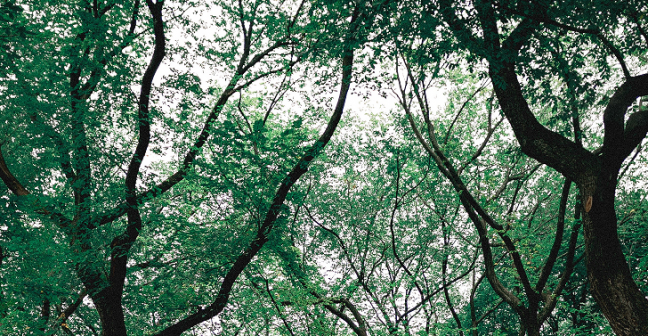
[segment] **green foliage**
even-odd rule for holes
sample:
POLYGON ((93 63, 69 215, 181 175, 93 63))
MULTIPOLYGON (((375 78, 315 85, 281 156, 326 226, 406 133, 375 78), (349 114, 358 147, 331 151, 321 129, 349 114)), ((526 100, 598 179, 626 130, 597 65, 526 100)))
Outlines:
MULTIPOLYGON (((565 1, 547 6, 545 16, 534 17, 532 5, 522 1, 497 3, 492 14, 503 42, 526 17, 540 27, 524 39, 518 55, 506 50, 493 58, 475 3, 394 1, 55 1, 1 0, 0 9, 0 168, 5 188, 0 191, 0 335, 127 335, 106 331, 116 311, 128 335, 156 335, 194 316, 216 313, 182 330, 197 335, 517 335, 526 327, 518 307, 540 312, 556 297, 556 306, 538 326, 541 335, 608 335, 613 333, 596 302, 590 298, 579 210, 582 195, 574 188, 567 194, 565 218, 559 218, 564 176, 526 156, 503 113, 495 88, 511 89, 503 79, 489 77, 488 63, 501 60, 514 63, 524 100, 541 125, 593 152, 604 143, 603 110, 625 77, 621 64, 635 76, 646 71, 646 4, 642 2, 565 1), (341 58, 354 49, 350 95, 338 126, 334 118, 344 69, 341 58), (485 273, 489 266, 482 239, 488 239, 495 277, 519 302, 519 307, 504 302, 485 273), (535 287, 551 254, 555 256, 536 307, 525 291, 523 276, 535 287), (165 41, 164 56, 146 95, 147 82, 161 39, 165 41), (153 8, 161 8, 164 36, 157 34, 153 8), (329 144, 319 138, 330 126, 337 128, 329 144), (317 154, 310 166, 299 160, 311 153, 317 154), (557 224, 564 220, 564 234, 556 240, 557 224), (106 298, 119 301, 106 314, 106 298), (573 229, 574 263, 568 262, 573 229), (485 213, 499 226, 486 227, 485 213), (573 274, 563 283, 561 278, 573 265, 573 274), (135 188, 128 187, 127 176, 135 177, 135 188), (470 216, 479 207, 481 222, 470 216), (293 180, 300 168, 308 171, 293 180)), ((636 284, 648 296, 648 260, 645 152, 640 148, 622 166, 616 196, 619 238, 636 284)))

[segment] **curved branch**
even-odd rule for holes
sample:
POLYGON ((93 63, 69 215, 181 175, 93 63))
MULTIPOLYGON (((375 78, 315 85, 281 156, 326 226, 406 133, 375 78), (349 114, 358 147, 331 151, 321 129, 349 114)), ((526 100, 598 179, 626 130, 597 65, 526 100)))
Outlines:
POLYGON ((632 151, 645 137, 648 130, 648 111, 640 111, 633 113, 629 118, 624 128, 624 120, 629 106, 639 97, 648 95, 648 73, 639 76, 628 78, 615 92, 610 99, 604 111, 604 121, 605 131, 602 152, 603 157, 612 159, 612 164, 619 166, 632 151))
POLYGON ((555 169, 571 180, 577 180, 580 172, 585 172, 597 166, 596 156, 572 141, 546 128, 540 124, 530 109, 522 92, 513 64, 500 62, 492 62, 489 68, 489 74, 492 80, 494 89, 503 112, 508 120, 524 153, 537 160, 555 169))
MULTIPOLYGON (((342 115, 348 92, 350 87, 353 61, 353 49, 346 45, 342 59, 342 75, 339 96, 333 113, 326 128, 319 138, 305 153, 298 162, 282 181, 275 195, 272 203, 263 222, 258 228, 256 236, 236 259, 226 274, 221 284, 220 289, 213 303, 205 309, 186 317, 174 324, 155 334, 157 336, 178 336, 190 328, 219 314, 225 307, 229 299, 230 293, 238 277, 266 243, 277 219, 282 211, 284 202, 291 188, 303 174, 307 172, 309 166, 315 158, 319 156, 330 140, 338 125, 342 115)), ((351 21, 352 24, 357 17, 355 14, 351 21)))
MULTIPOLYGON (((442 281, 444 296, 447 305, 456 324, 459 331, 459 335, 464 336, 462 325, 459 317, 455 310, 450 297, 447 285, 446 286, 447 278, 447 267, 449 255, 447 251, 444 251, 444 256, 442 262, 442 281)), ((445 221, 442 221, 443 243, 444 250, 446 250, 450 244, 450 240, 445 226, 445 221)))
POLYGON ((129 165, 125 180, 126 188, 126 197, 128 222, 125 232, 115 237, 111 243, 111 257, 109 281, 116 291, 112 294, 121 296, 127 271, 127 253, 137 238, 142 227, 142 222, 138 207, 139 203, 136 192, 136 184, 142 161, 147 151, 150 141, 150 117, 149 113, 150 97, 154 77, 165 55, 165 37, 162 13, 163 2, 154 2, 150 0, 145 0, 152 16, 154 29, 155 45, 153 53, 148 66, 143 76, 139 100, 138 119, 139 131, 138 135, 139 139, 129 165))
POLYGON ((640 35, 644 38, 644 41, 647 45, 648 43, 648 35, 646 31, 641 25, 639 21, 637 13, 633 13, 631 12, 629 16, 631 17, 633 21, 636 25, 640 35))
MULTIPOLYGON (((357 278, 359 283, 365 292, 377 306, 384 319, 390 330, 394 328, 394 323, 390 321, 389 315, 380 301, 375 292, 368 284, 368 280, 373 272, 376 265, 375 263, 371 271, 366 273, 364 263, 359 271, 353 262, 349 250, 344 241, 340 236, 340 235, 333 230, 327 227, 315 219, 308 208, 309 207, 305 207, 308 216, 316 225, 335 237, 338 242, 339 243, 346 260, 357 278)), ((378 213, 377 213, 373 215, 374 220, 378 213)))
MULTIPOLYGON (((246 64, 245 61, 247 60, 251 46, 247 45, 244 51, 236 71, 221 94, 204 123, 202 129, 190 149, 186 154, 180 167, 175 173, 153 187, 137 195, 137 202, 140 203, 147 199, 156 197, 164 193, 183 180, 191 168, 195 159, 210 136, 212 125, 219 115, 231 96, 237 92, 249 86, 258 80, 286 69, 286 67, 273 69, 256 76, 242 84, 237 85, 239 81, 246 72, 257 64, 274 50, 279 47, 291 44, 292 42, 283 40, 274 44, 258 54, 246 64)), ((127 213, 129 206, 127 202, 123 202, 108 211, 95 217, 92 224, 99 226, 112 222, 127 213)), ((301 60, 301 55, 295 59, 290 61, 287 66, 288 68, 294 65, 301 60)))
MULTIPOLYGON (((7 187, 17 196, 26 196, 31 194, 18 180, 11 172, 7 166, 2 151, 2 144, 0 144, 0 177, 7 187)), ((73 222, 61 213, 50 207, 43 206, 40 200, 37 199, 34 204, 36 213, 47 216, 55 222, 65 233, 69 233, 69 229, 72 223, 73 222)))
POLYGON ((17 180, 17 179, 11 172, 7 166, 3 155, 1 150, 2 144, 0 144, 0 177, 8 188, 17 196, 25 196, 31 193, 17 180))
POLYGON ((459 118, 461 114, 467 106, 478 93, 484 89, 487 83, 488 82, 484 82, 484 84, 482 85, 476 90, 465 100, 457 113, 456 113, 455 117, 449 126, 443 141, 443 144, 446 145, 449 139, 449 137, 455 124, 459 118))
POLYGON ((600 30, 595 35, 612 53, 615 57, 619 63, 626 79, 630 78, 631 76, 623 56, 619 50, 619 49, 614 46, 605 36, 600 30))
POLYGON ((517 296, 508 290, 499 280, 494 270, 494 264, 489 240, 487 236, 487 229, 486 224, 496 229, 501 237, 510 253, 521 281, 528 295, 532 297, 536 295, 532 288, 520 257, 513 243, 509 237, 505 235, 503 227, 495 222, 492 218, 479 204, 474 198, 461 179, 454 168, 440 148, 434 133, 434 126, 430 120, 427 111, 423 112, 424 117, 427 127, 429 142, 425 140, 415 123, 409 106, 404 103, 404 89, 401 88, 402 97, 401 104, 406 113, 408 121, 417 139, 428 153, 435 161, 442 174, 452 183, 454 188, 459 194, 459 198, 469 217, 476 227, 480 236, 481 243, 487 271, 487 276, 494 290, 511 305, 515 309, 523 309, 521 302, 517 296))
MULTIPOLYGON (((506 8, 507 11, 523 17, 530 22, 532 21, 536 23, 540 22, 552 25, 568 31, 584 34, 590 34, 596 37, 610 50, 619 63, 626 78, 630 78, 631 76, 621 52, 605 37, 600 29, 596 28, 579 28, 560 23, 548 17, 545 12, 536 11, 535 15, 531 15, 527 13, 514 10, 510 8, 506 8)), ((518 48, 505 47, 504 49, 510 50, 514 50, 518 48)), ((642 31, 641 26, 637 23, 637 24, 641 33, 642 31)))
POLYGON ((535 287, 536 292, 542 293, 557 258, 562 243, 565 221, 565 217, 568 198, 572 181, 566 180, 564 183, 558 213, 558 220, 553 244, 548 257, 544 264, 535 287))

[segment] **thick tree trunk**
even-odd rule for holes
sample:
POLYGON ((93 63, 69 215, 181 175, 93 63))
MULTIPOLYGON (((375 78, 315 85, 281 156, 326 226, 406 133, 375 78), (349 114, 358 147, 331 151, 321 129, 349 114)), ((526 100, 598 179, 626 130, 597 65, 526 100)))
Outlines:
POLYGON ((121 295, 119 295, 109 288, 99 293, 93 300, 95 306, 100 318, 102 332, 101 336, 127 336, 127 333, 125 323, 125 319, 122 306, 121 295))
POLYGON ((523 325, 522 334, 526 334, 528 336, 540 336, 540 329, 541 323, 539 320, 538 311, 537 313, 538 307, 537 303, 535 304, 530 304, 524 313, 520 315, 521 319, 521 324, 523 325))
MULTIPOLYGON (((619 171, 624 158, 645 138, 648 115, 633 115, 637 122, 629 124, 624 131, 624 120, 628 107, 638 96, 645 95, 648 82, 648 74, 630 78, 618 88, 610 100, 604 114, 605 130, 604 146, 600 154, 594 154, 540 124, 528 106, 515 72, 515 67, 512 63, 496 62, 491 64, 489 73, 494 83, 500 83, 493 86, 502 109, 514 130, 523 152, 533 158, 555 169, 568 179, 575 180, 581 191, 584 208, 583 224, 588 277, 594 298, 616 334, 624 336, 648 336, 648 302, 632 278, 617 232, 617 220, 614 206, 616 185, 619 171)), ((519 33, 524 36, 524 28, 519 33)))
POLYGON ((528 329, 527 330, 527 336, 540 336, 540 329, 538 325, 537 325, 532 328, 528 329))
POLYGON ((540 326, 537 321, 526 321, 524 322, 525 324, 524 328, 526 331, 526 335, 529 336, 540 336, 540 326))
POLYGON ((616 334, 624 336, 643 336, 648 335, 648 302, 632 278, 629 266, 625 258, 617 232, 617 218, 614 205, 616 182, 616 173, 601 172, 595 182, 593 178, 579 186, 584 197, 583 203, 585 208, 583 223, 588 277, 592 294, 616 334))

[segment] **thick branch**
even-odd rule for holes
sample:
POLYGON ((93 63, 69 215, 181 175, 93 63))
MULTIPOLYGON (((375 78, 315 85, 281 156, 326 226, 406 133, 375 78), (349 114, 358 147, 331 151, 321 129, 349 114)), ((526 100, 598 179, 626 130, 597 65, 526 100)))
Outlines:
MULTIPOLYGON (((210 135, 212 125, 217 118, 231 96, 236 92, 245 88, 250 85, 255 81, 278 72, 286 68, 275 69, 265 72, 242 84, 237 86, 238 82, 247 71, 257 64, 273 50, 281 46, 290 44, 284 41, 281 41, 274 44, 267 49, 259 53, 249 62, 245 64, 249 54, 249 50, 245 49, 240 59, 244 62, 238 65, 237 70, 215 104, 211 112, 205 121, 202 129, 191 147, 185 156, 180 168, 172 175, 152 188, 142 193, 137 196, 137 203, 141 202, 148 198, 152 198, 164 193, 183 180, 193 165, 193 162, 208 139, 210 135)), ((93 222, 97 225, 101 225, 109 223, 124 215, 128 211, 129 207, 127 203, 123 202, 111 209, 106 213, 97 216, 93 222)), ((287 66, 291 66, 301 60, 299 56, 298 59, 291 61, 287 66)))
POLYGON ((154 51, 148 66, 143 76, 139 100, 138 119, 139 131, 138 135, 139 139, 129 165, 125 180, 127 194, 126 199, 128 206, 128 224, 125 232, 114 238, 111 244, 111 263, 109 279, 110 285, 114 287, 113 295, 122 295, 126 273, 127 253, 139 234, 142 227, 142 222, 138 208, 138 201, 136 191, 136 183, 139 171, 150 141, 150 118, 149 114, 150 96, 154 77, 165 55, 165 38, 162 11, 163 2, 158 2, 154 4, 152 0, 147 0, 146 3, 152 16, 154 29, 155 41, 154 51))
POLYGON ((323 150, 330 140, 341 118, 350 84, 352 71, 353 57, 353 50, 345 48, 342 65, 342 76, 338 100, 333 114, 325 130, 317 141, 308 149, 304 155, 283 180, 276 193, 269 210, 254 239, 237 258, 225 276, 221 284, 219 292, 214 302, 204 310, 190 315, 160 332, 155 336, 178 336, 190 328, 219 314, 224 308, 228 301, 231 290, 238 277, 269 239, 269 235, 282 210, 284 201, 291 188, 303 174, 307 172, 309 166, 312 162, 323 150))
POLYGON ((523 94, 512 64, 508 63, 499 63, 493 62, 490 66, 489 74, 493 82, 494 89, 503 112, 511 125, 523 152, 533 158, 555 169, 568 178, 574 180, 578 179, 578 173, 587 171, 596 166, 595 156, 575 143, 541 125, 531 111, 523 94))
MULTIPOLYGON (((484 42, 474 35, 466 25, 464 21, 458 17, 455 11, 456 4, 449 0, 439 0, 439 12, 449 25, 451 30, 459 40, 461 42, 467 45, 471 51, 480 56, 485 56, 484 46, 484 42)), ((434 16, 436 14, 431 12, 430 15, 434 16)))
POLYGON ((24 196, 30 194, 25 188, 15 177, 11 172, 7 166, 4 158, 2 152, 0 144, 0 176, 5 184, 15 195, 20 196, 24 196))
MULTIPOLYGON (((489 75, 492 81, 494 89, 503 112, 511 125, 524 153, 557 170, 570 179, 576 180, 578 172, 582 172, 591 169, 594 165, 595 157, 575 143, 546 128, 540 124, 530 109, 524 96, 516 74, 514 60, 521 46, 527 43, 535 29, 530 20, 524 19, 504 42, 501 52, 486 57, 489 61, 489 75)), ((496 18, 484 14, 481 15, 482 21, 492 23, 484 25, 484 35, 490 35, 498 33, 492 27, 496 18)), ((489 47, 488 50, 497 50, 497 42, 500 36, 492 36, 486 39, 495 45, 489 47)))
POLYGON ((632 151, 645 137, 648 130, 648 111, 639 111, 632 114, 628 119, 624 129, 624 120, 629 106, 639 97, 648 95, 648 74, 644 74, 639 76, 627 79, 615 92, 608 103, 604 112, 604 118, 605 132, 602 152, 604 157, 613 159, 614 164, 620 165, 632 151))
MULTIPOLYGON (((0 177, 8 188, 17 196, 25 196, 31 194, 16 178, 11 172, 7 166, 2 151, 2 145, 0 145, 0 177)), ((37 200, 34 204, 36 213, 48 216, 51 219, 61 228, 64 229, 64 232, 69 233, 69 229, 71 221, 61 213, 50 207, 43 206, 40 201, 37 200)))

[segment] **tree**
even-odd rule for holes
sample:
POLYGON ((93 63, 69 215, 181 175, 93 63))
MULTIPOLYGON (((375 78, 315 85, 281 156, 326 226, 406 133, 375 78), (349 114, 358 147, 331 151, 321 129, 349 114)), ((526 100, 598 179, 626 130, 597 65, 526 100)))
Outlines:
MULTIPOLYGON (((527 196, 528 189, 522 187, 536 177, 539 166, 532 162, 525 162, 524 157, 512 152, 505 157, 488 154, 488 146, 491 139, 499 136, 499 126, 502 120, 494 121, 492 104, 486 104, 487 123, 482 142, 474 152, 467 157, 465 162, 455 164, 448 158, 442 146, 454 150, 448 140, 453 138, 451 134, 468 127, 470 133, 478 132, 470 127, 461 126, 460 115, 469 103, 463 103, 450 125, 445 127, 446 133, 442 141, 438 141, 437 126, 432 122, 430 107, 427 101, 429 82, 426 77, 406 56, 402 56, 405 74, 401 76, 401 71, 396 68, 398 83, 398 97, 414 135, 422 147, 435 162, 439 170, 452 185, 465 211, 478 232, 484 263, 485 275, 496 294, 513 309, 520 319, 520 334, 539 335, 541 326, 551 314, 573 270, 576 246, 580 223, 575 221, 568 242, 563 269, 556 275, 559 279, 555 284, 548 283, 556 265, 559 253, 562 247, 571 182, 564 182, 558 203, 555 234, 552 241, 536 245, 531 241, 543 238, 532 225, 542 226, 555 216, 547 214, 538 214, 538 207, 547 201, 547 197, 534 199, 527 196), (511 260, 510 270, 514 273, 514 286, 506 285, 506 272, 498 272, 494 249, 496 245, 491 242, 491 236, 497 236, 511 260), (499 166, 504 168, 505 172, 494 172, 488 167, 483 175, 474 179, 480 196, 471 191, 461 175, 465 170, 476 170, 479 175, 479 161, 485 161, 486 167, 499 166), (483 188, 482 184, 490 185, 496 179, 503 180, 501 186, 494 188, 483 188), (424 121, 418 123, 414 114, 415 109, 420 111, 424 121), (510 195, 503 194, 515 181, 516 185, 510 195), (545 260, 538 260, 533 254, 547 255, 545 260), (539 252, 541 245, 547 246, 545 251, 539 252), (538 216, 542 224, 533 223, 538 216), (527 222, 526 228, 521 223, 525 218, 527 222), (421 127, 427 131, 425 137, 421 131, 421 127), (521 206, 526 203, 533 206, 521 206), (506 203, 497 200, 505 199, 506 203), (454 130, 455 123, 459 124, 454 130)), ((533 185, 533 191, 558 189, 537 180, 533 185)), ((474 99, 483 86, 476 89, 469 99, 474 99)), ((554 179, 548 174, 542 174, 549 182, 554 179)), ((476 115, 468 110, 465 114, 476 115)), ((427 68, 425 63, 420 69, 427 68)), ((456 315, 457 324, 461 325, 456 315)))
POLYGON ((3 0, 0 7, 0 177, 7 188, 0 192, 0 333, 46 335, 180 335, 188 332, 233 335, 307 335, 522 334, 599 333, 600 310, 618 335, 647 334, 645 193, 641 190, 646 157, 640 146, 648 131, 647 110, 633 103, 648 93, 645 56, 647 5, 639 0, 613 4, 594 1, 532 2, 462 1, 337 1, 215 0, 204 2, 132 1, 3 0), (369 99, 391 91, 400 103, 392 110, 376 107, 371 123, 358 118, 342 120, 348 95, 356 94, 369 99), (446 88, 447 106, 438 109, 430 104, 433 88, 446 88))
MULTIPOLYGON (((127 335, 126 314, 136 310, 138 288, 146 284, 133 270, 134 249, 147 250, 141 232, 152 234, 148 239, 161 238, 151 226, 172 202, 166 197, 174 187, 187 194, 197 193, 227 207, 230 190, 201 192, 189 179, 219 175, 225 182, 236 184, 241 167, 226 164, 230 141, 253 149, 253 158, 246 148, 239 148, 239 155, 245 155, 263 190, 249 186, 250 206, 258 207, 253 217, 241 217, 229 234, 237 237, 222 260, 215 260, 218 280, 197 308, 181 304, 182 314, 173 314, 157 330, 156 335, 177 335, 221 313, 239 276, 269 239, 275 224, 283 217, 284 205, 290 190, 330 140, 340 120, 351 81, 354 51, 362 41, 363 29, 368 29, 379 6, 372 8, 342 3, 281 3, 264 1, 210 4, 220 16, 216 28, 222 29, 212 41, 204 39, 192 50, 192 44, 169 44, 169 29, 175 26, 193 31, 197 28, 185 14, 197 8, 196 2, 167 6, 165 1, 122 4, 110 2, 7 2, 3 8, 23 26, 10 27, 5 49, 8 59, 17 59, 3 75, 3 127, 6 135, 0 160, 0 176, 13 195, 2 197, 13 212, 7 225, 9 245, 16 247, 18 238, 33 241, 32 232, 12 233, 16 230, 39 232, 42 228, 52 237, 46 237, 74 270, 84 289, 76 301, 88 295, 97 311, 101 335, 127 335), (294 84, 290 76, 295 66, 305 58, 317 59, 322 51, 339 54, 339 96, 324 130, 310 145, 290 140, 289 133, 301 129, 297 121, 281 135, 286 150, 277 155, 285 161, 268 163, 265 144, 269 115, 288 86, 294 84), (186 57, 186 65, 197 59, 190 52, 203 52, 208 62, 225 62, 217 67, 229 76, 222 88, 205 93, 198 78, 187 70, 174 69, 162 94, 156 94, 154 79, 165 58, 186 57), (262 100, 267 112, 250 121, 238 103, 238 108, 247 125, 239 134, 232 132, 233 119, 225 120, 222 129, 215 129, 231 98, 237 94, 242 97, 257 81, 280 77, 275 97, 262 100), (164 155, 164 147, 178 150, 180 160, 171 173, 162 178, 142 170, 150 149, 164 155), (166 128, 180 140, 173 143, 161 136, 156 127, 166 128), (211 143, 207 142, 215 133, 223 137, 211 143), (207 108, 200 100, 213 99, 207 108), (143 65, 141 55, 146 53, 148 61, 143 65), (176 128, 175 122, 184 123, 184 127, 176 128), (205 172, 207 167, 222 170, 205 172), (162 103, 172 104, 168 111, 162 103), (136 85, 137 95, 130 90, 136 85)), ((42 291, 36 300, 42 300, 41 329, 45 332, 50 321, 52 300, 61 312, 53 323, 69 331, 67 321, 79 304, 75 301, 62 311, 64 301, 51 291, 42 291)), ((154 258, 138 265, 143 269, 157 264, 170 265, 181 248, 168 241, 154 258)), ((19 249, 3 262, 17 263, 26 249, 19 249)), ((227 220, 217 225, 216 232, 227 228, 227 220)), ((28 264, 22 263, 17 269, 24 271, 28 264)), ((193 202, 194 210, 204 205, 193 202)), ((96 325, 87 325, 95 333, 96 325)), ((170 238, 165 231, 161 239, 170 238)))
POLYGON ((474 58, 488 62, 488 73, 502 111, 509 122, 524 153, 553 168, 578 186, 581 195, 588 276, 593 295, 615 332, 620 335, 639 335, 648 333, 648 302, 634 281, 618 236, 615 194, 619 175, 623 162, 642 141, 648 131, 647 114, 642 111, 635 112, 626 119, 627 110, 637 98, 648 94, 648 74, 641 74, 643 66, 625 60, 637 53, 647 41, 642 19, 647 9, 644 3, 627 2, 611 6, 601 2, 533 3, 514 3, 506 4, 490 1, 476 1, 465 7, 450 1, 440 1, 427 7, 429 15, 442 18, 462 47, 474 58), (562 75, 566 88, 558 92, 567 97, 577 140, 571 140, 542 124, 534 113, 534 103, 550 99, 541 95, 551 94, 547 78, 552 72, 562 75), (603 99, 603 140, 600 148, 587 149, 583 143, 585 133, 580 127, 578 120, 584 109, 595 109, 589 103, 600 100, 596 86, 587 86, 588 69, 597 70, 601 85, 616 85, 613 93, 603 99), (592 46, 597 46, 590 58, 574 57, 571 63, 565 60, 570 56, 592 46), (611 35, 619 26, 634 32, 623 36, 611 35), (583 16, 572 16, 568 14, 584 5, 583 16), (616 60, 618 68, 609 64, 608 59, 616 60), (620 71, 623 76, 619 79, 612 75, 620 71), (521 83, 521 78, 527 81, 526 85, 521 83))

